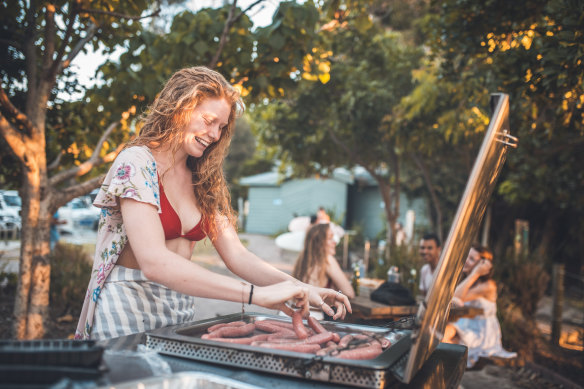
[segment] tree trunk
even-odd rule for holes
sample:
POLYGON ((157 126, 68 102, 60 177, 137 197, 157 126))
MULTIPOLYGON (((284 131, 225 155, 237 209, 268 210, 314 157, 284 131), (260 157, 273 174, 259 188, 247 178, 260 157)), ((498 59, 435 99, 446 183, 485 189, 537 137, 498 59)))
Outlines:
POLYGON ((23 197, 29 201, 23 202, 22 215, 22 224, 19 278, 14 310, 13 336, 17 339, 41 339, 44 335, 46 321, 48 317, 49 307, 50 266, 49 256, 50 250, 49 235, 51 215, 49 210, 50 200, 46 171, 45 153, 34 149, 40 147, 44 148, 44 143, 30 142, 27 154, 27 162, 23 185, 23 197))
POLYGON ((440 202, 437 195, 432 181, 431 176, 426 166, 423 161, 415 152, 411 154, 413 160, 420 170, 422 174, 423 179, 431 199, 431 206, 433 206, 435 213, 435 221, 434 221, 436 233, 441 241, 444 242, 443 236, 442 213, 440 202))

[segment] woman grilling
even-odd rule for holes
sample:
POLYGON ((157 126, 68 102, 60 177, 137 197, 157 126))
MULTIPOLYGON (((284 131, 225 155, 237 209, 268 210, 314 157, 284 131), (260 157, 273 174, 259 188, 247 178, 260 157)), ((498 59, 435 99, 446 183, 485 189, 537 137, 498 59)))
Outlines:
POLYGON ((350 311, 348 298, 334 290, 312 286, 301 282, 275 268, 248 251, 239 240, 235 227, 235 218, 222 170, 223 161, 233 133, 235 118, 244 109, 238 93, 219 73, 203 67, 181 69, 171 77, 149 109, 143 121, 139 136, 128 144, 115 160, 105 179, 93 204, 102 208, 92 274, 76 333, 77 339, 100 339, 116 337, 181 323, 192 321, 195 313, 194 296, 252 304, 293 314, 293 309, 285 303, 290 300, 307 315, 309 305, 317 306, 332 315, 332 305, 337 307, 335 318, 344 318, 343 304, 350 311), (227 267, 246 282, 212 272, 190 261, 193 245, 208 236, 227 267))

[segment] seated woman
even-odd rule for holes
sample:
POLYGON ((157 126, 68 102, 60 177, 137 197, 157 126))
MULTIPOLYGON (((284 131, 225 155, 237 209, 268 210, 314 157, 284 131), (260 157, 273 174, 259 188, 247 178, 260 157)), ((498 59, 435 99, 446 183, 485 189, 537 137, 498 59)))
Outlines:
POLYGON ((468 353, 467 368, 473 367, 480 357, 496 356, 506 358, 514 358, 516 354, 504 350, 501 341, 501 329, 496 314, 497 284, 491 277, 493 256, 491 251, 478 245, 472 245, 463 269, 464 279, 456 288, 453 300, 454 305, 474 307, 483 309, 483 314, 472 318, 462 318, 453 323, 448 323, 446 327, 443 342, 464 344, 468 347, 468 353))
MULTIPOLYGON (((345 275, 335 257, 334 258, 336 244, 331 226, 327 223, 313 225, 307 230, 303 248, 299 256, 296 261, 293 271, 292 276, 299 280, 311 285, 318 286, 326 286, 337 290, 349 298, 353 298, 355 294, 350 282, 345 275)), ((311 315, 319 319, 323 318, 322 312, 314 311, 311 310, 311 315)))

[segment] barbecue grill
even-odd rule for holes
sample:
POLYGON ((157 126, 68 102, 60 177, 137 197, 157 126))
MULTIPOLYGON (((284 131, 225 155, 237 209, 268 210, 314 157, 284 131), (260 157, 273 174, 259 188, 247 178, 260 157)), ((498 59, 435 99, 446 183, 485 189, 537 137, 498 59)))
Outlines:
POLYGON ((205 362, 221 364, 226 366, 241 367, 259 371, 365 388, 379 388, 393 380, 389 369, 398 365, 403 356, 411 346, 411 330, 397 330, 360 325, 346 324, 335 322, 322 322, 323 326, 329 331, 338 333, 341 337, 349 333, 369 334, 377 338, 386 338, 391 344, 379 357, 369 360, 350 360, 337 358, 333 355, 325 356, 282 350, 271 349, 255 346, 227 343, 201 338, 212 325, 240 320, 251 323, 256 323, 263 320, 286 320, 279 316, 250 313, 229 315, 208 320, 163 328, 147 334, 146 346, 162 354, 187 358, 205 362))

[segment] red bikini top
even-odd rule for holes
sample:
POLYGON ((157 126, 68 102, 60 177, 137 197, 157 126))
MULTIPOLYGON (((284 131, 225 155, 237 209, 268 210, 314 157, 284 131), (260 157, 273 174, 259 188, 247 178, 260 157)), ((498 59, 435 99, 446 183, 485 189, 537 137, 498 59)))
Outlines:
POLYGON ((159 179, 160 199, 160 204, 161 210, 160 217, 165 235, 165 240, 170 240, 181 237, 191 241, 199 241, 205 238, 206 234, 203 229, 201 221, 186 234, 181 234, 182 229, 182 225, 178 215, 165 195, 161 181, 159 179))

